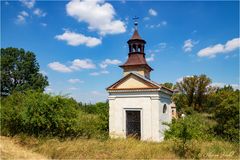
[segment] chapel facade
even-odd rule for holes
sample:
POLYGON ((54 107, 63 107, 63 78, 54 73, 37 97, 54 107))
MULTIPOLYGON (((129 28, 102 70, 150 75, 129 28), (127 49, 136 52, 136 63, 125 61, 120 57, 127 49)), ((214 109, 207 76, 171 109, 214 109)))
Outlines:
POLYGON ((109 133, 111 138, 125 138, 129 136, 133 136, 141 140, 161 142, 164 138, 164 131, 168 127, 162 123, 165 122, 170 123, 174 115, 173 112, 175 112, 174 108, 174 104, 172 103, 171 98, 173 91, 151 80, 150 74, 153 70, 148 64, 145 57, 145 47, 146 41, 139 35, 137 27, 137 23, 135 21, 135 29, 133 34, 131 38, 127 41, 129 48, 128 58, 126 62, 120 66, 123 70, 123 77, 115 83, 110 86, 106 89, 109 94, 108 98, 109 102, 109 133))

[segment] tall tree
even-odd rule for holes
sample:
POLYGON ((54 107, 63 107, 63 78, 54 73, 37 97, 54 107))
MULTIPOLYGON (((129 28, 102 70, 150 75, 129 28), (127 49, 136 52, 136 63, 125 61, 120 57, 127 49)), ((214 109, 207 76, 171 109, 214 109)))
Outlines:
POLYGON ((177 83, 176 85, 180 92, 186 95, 188 100, 188 106, 192 106, 192 105, 194 101, 194 93, 195 95, 197 84, 196 86, 198 77, 195 74, 194 76, 188 77, 184 77, 182 81, 178 82, 177 83))
POLYGON ((9 95, 14 91, 22 91, 30 89, 44 91, 44 88, 49 85, 48 84, 47 77, 40 73, 39 72, 39 65, 33 52, 26 52, 22 49, 15 48, 9 47, 11 48, 1 48, 1 69, 0 67, 1 73, 1 96, 5 96, 9 95))
POLYGON ((207 94, 209 84, 211 83, 211 79, 209 78, 205 75, 201 75, 199 76, 198 77, 197 84, 196 95, 195 106, 197 110, 201 111, 203 108, 203 101, 206 97, 206 92, 207 94))
POLYGON ((181 81, 176 84, 179 91, 187 97, 188 106, 193 106, 195 110, 201 111, 202 109, 203 111, 203 100, 205 99, 209 84, 211 83, 211 79, 209 78, 205 75, 199 75, 201 76, 193 75, 195 76, 188 77, 184 77, 182 81, 181 81))
POLYGON ((170 82, 167 82, 162 84, 165 88, 166 87, 170 89, 173 89, 174 88, 174 84, 170 82))

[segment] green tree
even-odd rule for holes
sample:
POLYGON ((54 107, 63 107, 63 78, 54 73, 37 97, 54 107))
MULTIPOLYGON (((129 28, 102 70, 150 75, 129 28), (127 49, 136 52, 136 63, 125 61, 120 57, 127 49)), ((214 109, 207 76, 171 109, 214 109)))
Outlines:
POLYGON ((10 48, 12 47, 9 48, 1 48, 1 96, 5 96, 9 95, 14 91, 22 91, 30 89, 35 90, 44 91, 44 88, 49 85, 48 84, 47 77, 39 73, 39 65, 36 59, 35 53, 27 51, 26 53, 24 49, 10 48))
POLYGON ((194 95, 196 91, 197 84, 197 80, 198 78, 195 74, 194 76, 188 77, 184 77, 182 81, 178 82, 177 81, 177 85, 176 83, 178 89, 181 93, 186 95, 188 100, 188 106, 192 106, 192 105, 194 101, 194 95))
POLYGON ((167 83, 162 84, 163 86, 169 88, 169 89, 173 89, 174 88, 174 84, 169 82, 165 82, 167 83))
POLYGON ((205 75, 199 75, 201 76, 193 75, 195 76, 188 77, 184 77, 182 81, 177 83, 176 85, 178 90, 180 91, 180 94, 182 94, 187 98, 187 102, 186 106, 192 107, 196 110, 199 111, 203 111, 204 108, 203 103, 206 98, 206 94, 208 93, 208 87, 212 80, 205 75))
POLYGON ((203 103, 204 99, 206 99, 206 94, 208 91, 208 87, 211 82, 211 79, 209 78, 205 75, 200 75, 199 77, 198 75, 197 83, 196 92, 195 96, 196 94, 195 106, 196 110, 201 111, 204 109, 203 106, 204 108, 203 103))
POLYGON ((239 112, 240 108, 239 103, 239 94, 240 94, 239 90, 234 91, 232 87, 230 86, 225 86, 224 88, 220 89, 216 92, 216 99, 215 97, 216 108, 214 111, 214 118, 217 122, 215 129, 216 134, 221 136, 227 139, 232 141, 239 142, 239 131, 240 127, 239 122, 239 112))

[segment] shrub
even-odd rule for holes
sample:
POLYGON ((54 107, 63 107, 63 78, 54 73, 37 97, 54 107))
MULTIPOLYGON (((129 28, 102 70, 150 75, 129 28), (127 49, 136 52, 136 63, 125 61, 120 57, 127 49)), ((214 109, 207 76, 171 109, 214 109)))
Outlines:
POLYGON ((221 136, 222 137, 231 141, 238 142, 239 142, 239 131, 240 127, 239 120, 239 112, 240 108, 239 103, 239 91, 227 90, 226 89, 219 92, 219 96, 224 97, 225 97, 218 106, 217 104, 216 110, 214 112, 214 117, 217 122, 215 129, 216 134, 221 136))
POLYGON ((16 92, 2 100, 1 111, 1 135, 10 135, 12 136, 17 134, 22 133, 29 135, 38 136, 55 136, 64 138, 65 137, 80 137, 89 138, 93 137, 98 138, 107 138, 108 134, 108 104, 104 103, 97 103, 93 108, 92 112, 83 111, 79 104, 73 99, 62 96, 51 96, 51 95, 33 91, 27 91, 23 93, 16 92))
POLYGON ((78 134, 77 128, 78 114, 79 116, 78 106, 77 102, 72 99, 61 96, 52 96, 38 92, 29 91, 22 93, 15 93, 7 98, 3 99, 1 107, 1 124, 2 134, 7 135, 14 135, 20 133, 27 133, 28 135, 43 136, 47 135, 50 136, 58 136, 60 137, 73 136, 78 134))
POLYGON ((174 152, 182 158, 199 158, 200 150, 200 149, 196 143, 194 143, 194 140, 205 139, 205 140, 211 138, 210 132, 210 126, 206 123, 209 123, 199 114, 194 114, 184 117, 186 118, 182 118, 174 120, 172 124, 168 124, 169 128, 170 129, 165 131, 165 139, 173 139, 175 144, 174 144, 172 148, 174 152))
POLYGON ((98 102, 100 103, 92 104, 83 104, 85 105, 80 104, 80 109, 84 112, 88 114, 90 114, 97 115, 99 118, 98 129, 104 132, 108 132, 109 128, 109 105, 108 103, 98 102))
POLYGON ((199 114, 192 114, 194 115, 189 115, 184 118, 180 118, 175 120, 170 124, 168 124, 170 128, 168 128, 170 129, 165 131, 165 138, 167 139, 182 138, 183 131, 184 133, 185 131, 187 135, 185 136, 190 136, 191 138, 189 139, 207 139, 211 138, 211 136, 210 132, 211 126, 208 125, 208 121, 202 116, 199 114))

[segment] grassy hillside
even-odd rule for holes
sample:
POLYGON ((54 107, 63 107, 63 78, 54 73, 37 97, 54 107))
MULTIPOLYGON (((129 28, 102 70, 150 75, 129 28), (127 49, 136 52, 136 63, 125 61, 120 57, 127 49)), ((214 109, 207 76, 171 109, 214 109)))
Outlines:
MULTIPOLYGON (((159 143, 154 143, 138 141, 133 139, 123 140, 119 139, 115 140, 104 140, 104 141, 93 139, 80 139, 68 140, 48 139, 36 139, 31 137, 23 136, 19 136, 13 138, 1 137, 1 150, 4 150, 1 155, 0 159, 26 158, 30 157, 34 159, 44 158, 45 157, 53 159, 110 159, 164 159, 177 159, 179 158, 172 149, 175 143, 172 141, 166 141, 159 143), (5 147, 12 145, 14 141, 14 147, 5 147)), ((201 159, 208 159, 206 158, 215 159, 237 159, 239 155, 238 145, 222 141, 213 140, 215 141, 203 142, 195 142, 192 144, 197 144, 200 149, 201 149, 200 156, 201 159)))

